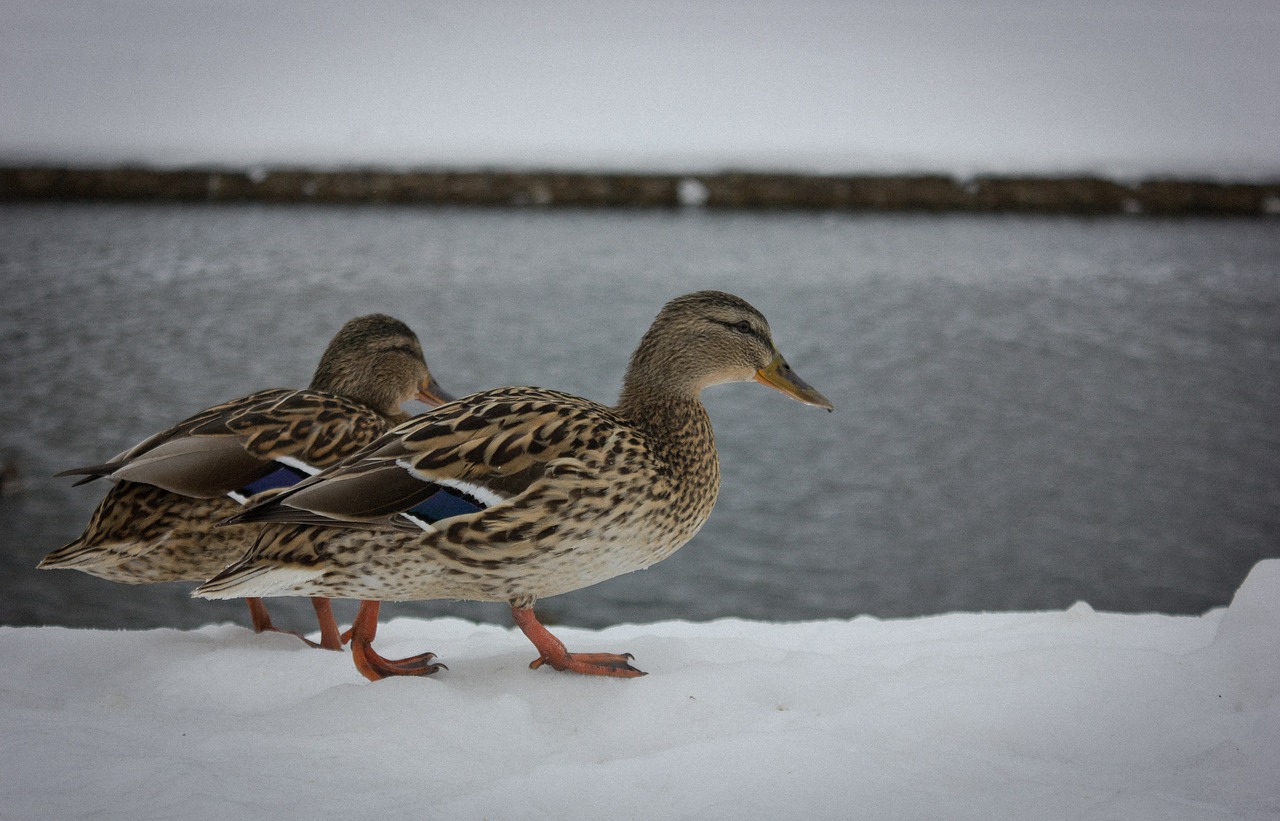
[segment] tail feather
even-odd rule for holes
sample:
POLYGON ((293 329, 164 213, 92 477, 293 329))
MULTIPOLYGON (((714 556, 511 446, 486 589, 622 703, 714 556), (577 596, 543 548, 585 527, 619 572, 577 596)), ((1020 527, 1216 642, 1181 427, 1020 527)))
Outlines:
POLYGON ((37 565, 37 569, 82 569, 92 567, 115 566, 135 556, 126 549, 121 550, 122 545, 105 545, 88 543, 80 538, 46 555, 37 565))
POLYGON ((109 475, 119 466, 111 463, 69 469, 54 474, 55 478, 82 476, 73 486, 79 486, 109 475))
POLYGON ((192 596, 213 599, 222 599, 307 594, 295 589, 321 576, 324 571, 320 568, 296 566, 285 566, 261 563, 251 560, 233 564, 194 590, 192 596))

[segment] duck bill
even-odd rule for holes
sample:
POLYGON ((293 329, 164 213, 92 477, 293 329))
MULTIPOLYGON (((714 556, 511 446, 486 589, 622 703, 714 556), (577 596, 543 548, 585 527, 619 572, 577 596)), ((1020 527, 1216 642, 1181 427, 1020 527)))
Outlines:
POLYGON ((432 376, 427 378, 420 386, 415 398, 431 407, 438 406, 453 401, 455 397, 443 389, 432 376))
POLYGON ((796 374, 782 356, 778 353, 768 365, 756 372, 755 381, 779 391, 802 403, 832 411, 833 407, 830 401, 796 374))

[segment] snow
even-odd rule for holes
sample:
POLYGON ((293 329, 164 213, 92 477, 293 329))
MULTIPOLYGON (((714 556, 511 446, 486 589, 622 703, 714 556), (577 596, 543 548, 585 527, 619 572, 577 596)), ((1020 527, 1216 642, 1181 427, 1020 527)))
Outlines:
POLYGON ((392 619, 383 625, 377 645, 388 656, 435 650, 451 668, 431 678, 365 682, 344 654, 308 649, 292 638, 223 624, 192 631, 103 632, 49 628, 0 628, 0 773, 0 815, 6 819, 51 818, 641 818, 1254 819, 1280 815, 1280 559, 1257 564, 1229 606, 1198 617, 1099 613, 1082 602, 1062 612, 955 614, 891 621, 871 619, 775 624, 734 620, 623 625, 600 631, 556 629, 572 650, 631 651, 649 676, 633 680, 596 679, 527 668, 534 648, 515 630, 455 620, 392 619))
POLYGON ((733 168, 842 172, 1095 173, 1115 177, 1204 174, 1253 178, 1280 175, 1280 110, 1273 84, 1280 70, 1280 5, 1271 0, 1075 0, 1071 4, 992 0, 789 0, 643 0, 621 6, 582 0, 505 0, 423 4, 394 0, 234 3, 217 0, 0 1, 0 161, 118 164, 477 166, 693 171, 733 168))

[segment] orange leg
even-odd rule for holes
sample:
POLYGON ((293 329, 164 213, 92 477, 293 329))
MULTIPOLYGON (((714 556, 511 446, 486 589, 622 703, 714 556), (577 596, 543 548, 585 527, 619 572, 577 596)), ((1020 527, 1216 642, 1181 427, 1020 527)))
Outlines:
POLYGON ((547 630, 539 621, 531 608, 517 608, 512 605, 512 613, 516 623, 542 654, 529 665, 533 670, 546 663, 557 670, 574 672, 586 675, 595 675, 617 677, 638 677, 646 674, 627 663, 633 658, 630 654, 597 653, 593 654, 569 653, 564 644, 547 630))
POLYGON ((316 613, 321 635, 320 647, 324 649, 341 650, 342 646, 336 621, 329 599, 321 597, 311 597, 311 602, 316 613))
POLYGON ((360 672, 372 682, 391 676, 430 675, 445 666, 431 663, 435 657, 432 652, 397 660, 385 659, 372 649, 371 644, 376 634, 380 601, 361 601, 355 620, 349 632, 353 659, 360 672))
MULTIPOLYGON (((340 644, 344 646, 351 641, 354 631, 354 624, 352 627, 342 632, 339 637, 340 644)), ((365 604, 362 600, 361 605, 365 604)), ((370 641, 373 639, 370 636, 370 641)), ((376 629, 376 623, 375 625, 375 631, 376 629)))
POLYGON ((264 603, 261 598, 252 597, 246 599, 250 611, 254 632, 278 632, 296 636, 312 647, 335 650, 341 649, 336 622, 329 601, 319 597, 312 598, 313 607, 315 608, 321 632, 321 642, 318 644, 307 639, 297 632, 284 630, 275 627, 264 603))
POLYGON ((251 616, 254 631, 257 633, 268 631, 277 631, 273 625, 269 614, 262 599, 260 598, 247 598, 246 602, 249 608, 251 616))

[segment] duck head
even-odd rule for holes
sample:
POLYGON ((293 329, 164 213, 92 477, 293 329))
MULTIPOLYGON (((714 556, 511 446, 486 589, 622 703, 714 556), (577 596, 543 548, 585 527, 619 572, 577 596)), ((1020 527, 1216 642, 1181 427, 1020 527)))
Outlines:
POLYGON ((405 323, 384 314, 372 314, 349 320, 333 338, 322 356, 310 386, 314 390, 336 394, 361 402, 389 419, 401 416, 401 406, 410 400, 417 399, 433 407, 454 399, 432 377, 417 337, 405 323))

